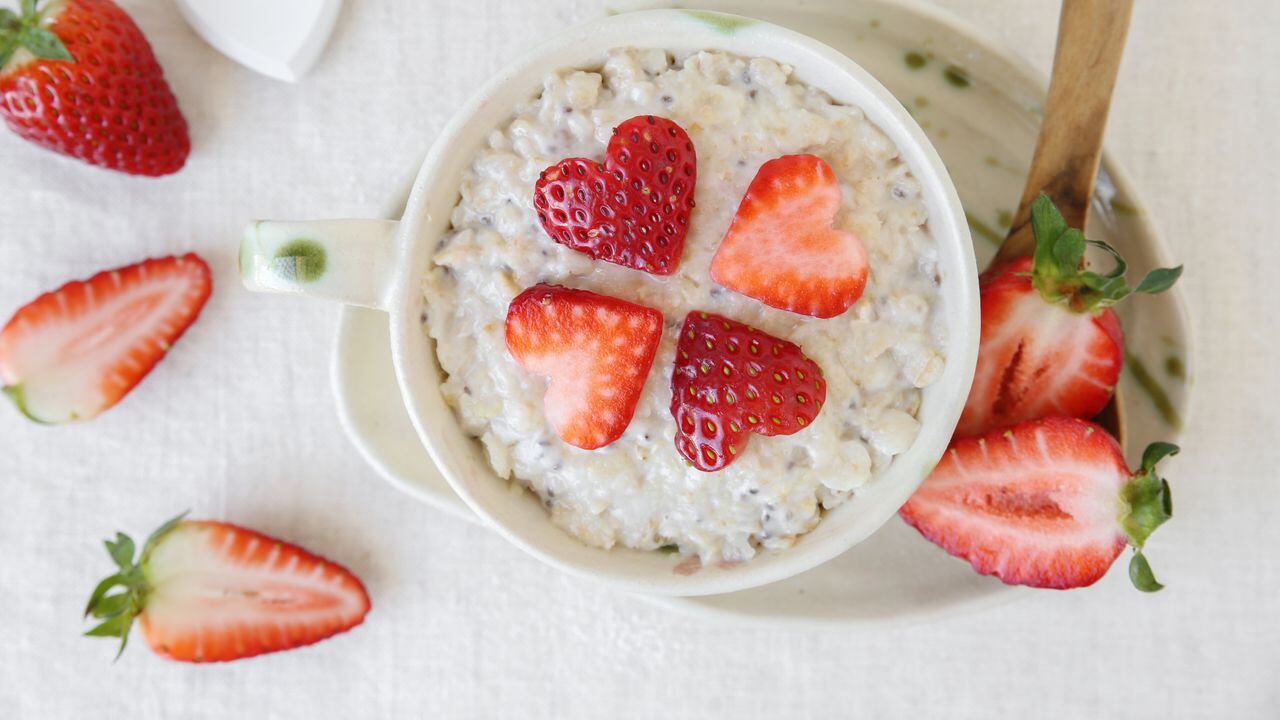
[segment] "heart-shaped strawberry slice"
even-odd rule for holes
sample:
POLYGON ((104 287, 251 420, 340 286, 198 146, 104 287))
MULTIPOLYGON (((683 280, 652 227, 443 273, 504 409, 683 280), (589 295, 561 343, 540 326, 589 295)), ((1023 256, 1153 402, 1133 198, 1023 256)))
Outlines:
POLYGON ((696 181, 696 152, 686 132, 670 119, 639 115, 616 126, 608 147, 604 164, 582 158, 568 158, 542 172, 535 186, 534 203, 542 227, 557 242, 597 259, 660 275, 669 275, 677 270, 688 228, 696 181))
POLYGON ((825 161, 811 154, 783 156, 766 162, 754 177, 712 262, 709 272, 717 283, 776 308, 822 318, 834 317, 846 311, 862 294, 868 274, 868 261, 865 249, 856 234, 832 227, 841 202, 841 192, 833 171, 825 161))
POLYGON ((677 425, 676 448, 696 468, 708 472, 723 469, 742 454, 751 433, 768 436, 792 434, 811 424, 825 402, 826 388, 820 367, 803 353, 797 345, 721 316, 695 311, 687 315, 681 330, 671 382, 672 393, 671 410, 677 425))
POLYGON ((550 379, 544 398, 545 414, 565 443, 589 450, 605 446, 619 438, 629 425, 662 336, 663 315, 657 310, 591 292, 540 283, 524 291, 511 302, 506 319, 505 337, 508 350, 517 363, 526 370, 550 379))

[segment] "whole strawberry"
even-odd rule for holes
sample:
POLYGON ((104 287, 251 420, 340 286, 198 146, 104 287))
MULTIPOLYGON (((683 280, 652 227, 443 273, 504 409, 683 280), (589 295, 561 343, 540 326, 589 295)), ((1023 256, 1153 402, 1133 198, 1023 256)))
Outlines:
POLYGON ((190 146, 187 124, 144 35, 130 17, 110 0, 70 0, 41 3, 37 0, 21 0, 21 15, 0 7, 0 114, 17 135, 48 149, 104 167, 135 175, 158 176, 174 173, 184 165, 190 146))

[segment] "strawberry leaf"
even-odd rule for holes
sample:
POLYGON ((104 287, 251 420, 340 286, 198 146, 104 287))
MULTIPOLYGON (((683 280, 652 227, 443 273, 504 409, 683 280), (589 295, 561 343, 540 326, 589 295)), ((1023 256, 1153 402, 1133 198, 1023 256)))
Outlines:
POLYGON ((18 35, 16 31, 0 27, 0 67, 3 67, 18 47, 18 35))
POLYGON ((126 629, 131 620, 122 615, 117 615, 101 623, 85 633, 86 636, 95 637, 120 637, 122 633, 127 631, 126 629))
POLYGON ((118 573, 102 580, 95 588, 87 604, 83 615, 87 617, 91 614, 95 614, 95 611, 109 591, 116 587, 125 583, 125 573, 118 573))
POLYGON ((1036 239, 1036 247, 1033 259, 1033 283, 1047 303, 1066 303, 1075 312, 1092 313, 1115 304, 1134 292, 1156 293, 1166 291, 1181 275, 1181 267, 1152 270, 1136 288, 1129 286, 1125 278, 1127 265, 1121 255, 1107 243, 1086 239, 1080 230, 1068 227, 1063 217, 1048 196, 1042 193, 1031 204, 1031 226, 1036 239), (1099 249, 1114 258, 1115 266, 1105 274, 1083 269, 1084 254, 1089 245, 1099 249))
POLYGON ((121 614, 126 608, 130 599, 129 593, 120 593, 118 594, 105 596, 97 603, 92 612, 92 615, 97 618, 112 618, 121 614))
POLYGON ((36 26, 27 26, 18 34, 18 42, 39 59, 70 61, 74 59, 57 35, 46 29, 36 26))
POLYGON ((108 552, 119 567, 123 570, 128 570, 133 567, 133 559, 135 548, 133 541, 130 537, 121 533, 117 533, 117 537, 115 542, 108 540, 105 543, 108 552))
POLYGON ((1178 446, 1171 443, 1163 442, 1153 442, 1144 451, 1141 463, 1141 468, 1143 472, 1152 472, 1159 461, 1168 456, 1176 455, 1181 450, 1178 446))
POLYGON ((1156 465, 1161 459, 1179 452, 1178 446, 1163 442, 1156 442, 1148 446, 1143 454, 1141 468, 1121 491, 1121 498, 1128 508, 1121 518, 1121 524, 1136 553, 1130 563, 1130 577, 1135 587, 1144 592, 1155 592, 1163 587, 1154 577, 1148 562, 1142 552, 1145 542, 1156 529, 1170 519, 1173 513, 1171 491, 1168 482, 1158 475, 1156 465))
POLYGON ((1133 291, 1148 294, 1157 294, 1167 290, 1181 277, 1183 266, 1179 266, 1172 268, 1158 268, 1148 273, 1133 291))
POLYGON ((1146 557, 1140 551, 1136 551, 1131 560, 1129 567, 1129 575, 1132 583, 1139 591, 1150 593, 1163 589, 1164 585, 1157 581, 1146 557))

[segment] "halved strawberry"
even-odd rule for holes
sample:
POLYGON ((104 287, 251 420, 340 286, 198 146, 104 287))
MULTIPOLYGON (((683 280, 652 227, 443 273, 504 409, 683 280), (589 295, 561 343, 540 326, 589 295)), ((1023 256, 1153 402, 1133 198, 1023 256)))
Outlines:
POLYGON ((1032 225, 1037 241, 1036 257, 1016 259, 985 272, 981 279, 981 339, 975 379, 956 432, 961 436, 978 435, 997 427, 1052 414, 1090 419, 1101 411, 1113 393, 1121 372, 1124 340, 1119 318, 1109 307, 1133 292, 1158 293, 1168 289, 1179 277, 1182 267, 1152 270, 1135 289, 1124 283, 1125 264, 1115 251, 1104 243, 1086 240, 1078 230, 1070 229, 1050 200, 1042 194, 1032 205, 1032 225), (1079 269, 1088 243, 1104 249, 1116 259, 1117 267, 1106 276, 1079 269))
POLYGON ((524 291, 511 302, 506 319, 505 336, 509 353, 523 369, 550 379, 544 398, 546 415, 564 442, 589 451, 616 441, 629 425, 662 336, 663 315, 657 310, 591 292, 540 283, 524 291))
POLYGON ((557 242, 591 257, 659 275, 675 273, 680 261, 692 208, 697 175, 696 152, 685 130, 669 119, 652 116, 639 116, 627 120, 614 129, 603 164, 583 158, 568 158, 542 172, 536 184, 533 203, 544 230, 557 242))
POLYGON ((0 384, 22 412, 37 422, 52 423, 90 419, 114 405, 146 376, 196 318, 211 293, 211 276, 207 264, 195 254, 155 259, 98 274, 87 280, 71 282, 38 298, 18 311, 0 331, 0 384))
POLYGON ((821 369, 794 344, 719 315, 690 311, 682 327, 671 382, 671 412, 676 422, 676 449, 695 467, 707 473, 725 468, 742 454, 752 433, 766 436, 794 434, 810 424, 822 408, 827 392, 821 369))
POLYGON ((1139 472, 1129 472, 1118 443, 1101 427, 1077 418, 1054 417, 1025 422, 978 437, 954 440, 944 457, 899 513, 927 538, 955 556, 968 560, 978 573, 996 576, 1006 583, 1061 589, 1091 585, 1104 575, 1127 543, 1136 549, 1130 564, 1131 581, 1143 591, 1160 589, 1141 550, 1150 534, 1173 515, 1168 484, 1157 475, 1155 465, 1162 458, 1179 450, 1174 444, 1156 443, 1147 448, 1139 472))
POLYGON ((748 188, 710 266, 711 277, 721 285, 777 308, 826 319, 845 312, 862 295, 868 275, 868 261, 865 249, 856 234, 832 227, 841 202, 841 192, 834 173, 826 162, 812 154, 782 156, 763 164, 748 188))
POLYGON ((210 521, 188 521, 179 516, 150 535, 135 562, 135 544, 129 536, 120 533, 105 546, 120 570, 97 585, 87 605, 86 614, 104 621, 86 635, 120 638, 123 653, 133 621, 139 621, 144 638, 154 652, 173 660, 189 662, 215 662, 233 660, 312 644, 361 624, 371 605, 363 584, 345 568, 294 545, 233 524, 210 521))

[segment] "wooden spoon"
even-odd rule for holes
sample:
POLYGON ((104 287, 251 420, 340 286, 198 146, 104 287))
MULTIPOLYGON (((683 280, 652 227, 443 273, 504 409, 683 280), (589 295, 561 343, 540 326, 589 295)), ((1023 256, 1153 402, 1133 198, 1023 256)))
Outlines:
MULTIPOLYGON (((1063 0, 1050 88, 1031 168, 1011 230, 992 261, 994 265, 1034 253, 1035 242, 1030 225, 1030 203, 1042 192, 1048 194, 1071 227, 1086 228, 1101 154, 1104 130, 1133 7, 1133 0, 1063 0)), ((1118 391, 1096 419, 1124 445, 1124 425, 1118 391)))

